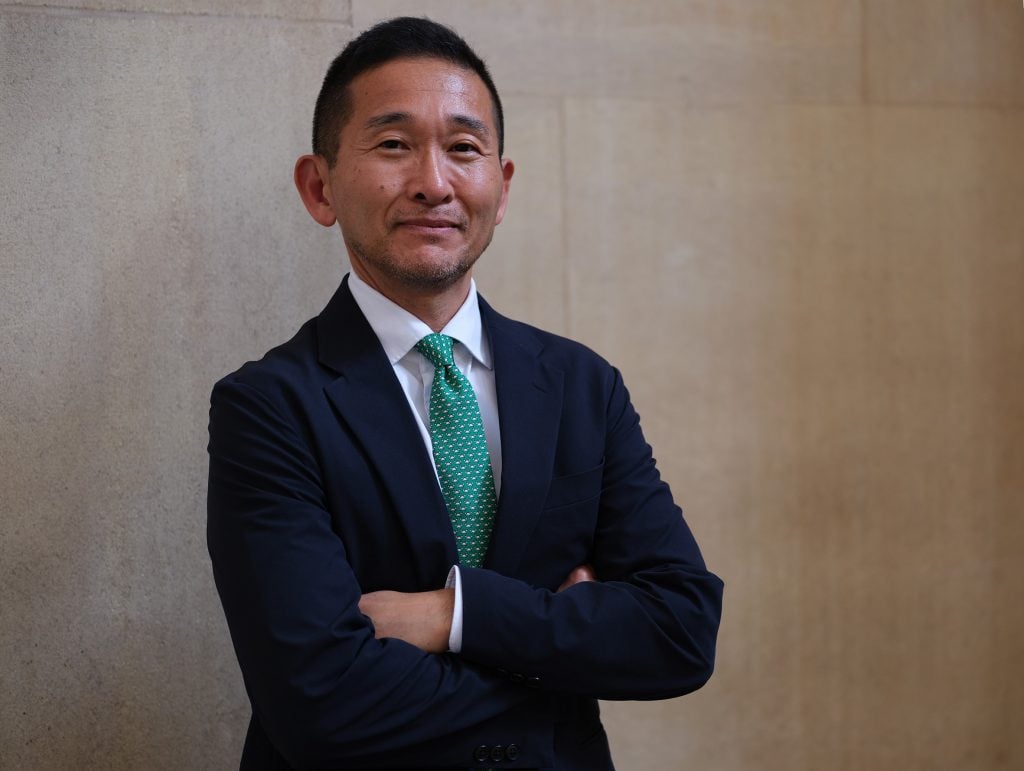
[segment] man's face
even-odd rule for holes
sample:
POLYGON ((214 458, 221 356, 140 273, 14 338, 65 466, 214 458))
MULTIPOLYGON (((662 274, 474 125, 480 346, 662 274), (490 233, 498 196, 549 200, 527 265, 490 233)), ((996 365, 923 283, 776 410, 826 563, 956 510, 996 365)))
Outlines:
POLYGON ((353 110, 341 130, 336 163, 329 173, 329 195, 355 271, 377 288, 436 292, 450 288, 464 276, 490 242, 494 228, 503 218, 513 166, 499 157, 497 131, 489 90, 475 73, 437 58, 396 59, 359 75, 349 86, 353 110))

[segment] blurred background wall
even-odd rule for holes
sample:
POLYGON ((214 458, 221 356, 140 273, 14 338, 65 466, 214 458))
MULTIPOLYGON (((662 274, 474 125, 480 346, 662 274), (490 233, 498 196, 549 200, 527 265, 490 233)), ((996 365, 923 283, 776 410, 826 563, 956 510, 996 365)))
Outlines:
POLYGON ((717 674, 703 691, 677 701, 604 705, 619 769, 811 770, 1024 768, 1024 10, 1018 0, 473 1, 65 0, 0 5, 0 768, 213 769, 235 767, 249 711, 213 586, 204 542, 206 408, 213 380, 280 341, 323 306, 346 269, 338 235, 312 224, 291 187, 291 163, 306 150, 313 101, 327 63, 356 30, 395 12, 424 14, 455 24, 488 59, 507 104, 508 154, 518 162, 510 211, 477 275, 485 295, 508 314, 583 340, 621 366, 665 474, 727 592, 717 674))

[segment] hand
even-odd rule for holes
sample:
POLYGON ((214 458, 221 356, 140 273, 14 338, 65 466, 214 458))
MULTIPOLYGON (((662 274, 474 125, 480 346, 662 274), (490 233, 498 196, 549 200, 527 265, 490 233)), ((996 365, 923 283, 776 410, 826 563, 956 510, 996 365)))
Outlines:
POLYGON ((597 577, 592 566, 588 564, 583 564, 572 570, 557 590, 558 593, 578 583, 585 582, 596 581, 597 577))
POLYGON ((429 653, 442 653, 448 650, 454 603, 454 589, 443 589, 434 591, 407 593, 383 590, 364 594, 358 604, 360 611, 371 619, 374 625, 376 638, 395 638, 403 640, 429 653))

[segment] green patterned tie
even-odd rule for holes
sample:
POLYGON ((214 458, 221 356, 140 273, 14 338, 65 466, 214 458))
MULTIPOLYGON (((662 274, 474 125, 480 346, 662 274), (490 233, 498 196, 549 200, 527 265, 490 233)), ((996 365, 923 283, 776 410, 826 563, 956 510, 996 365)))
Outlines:
POLYGON ((454 363, 451 337, 435 333, 424 337, 414 347, 436 367, 429 403, 430 429, 434 457, 441 488, 453 525, 460 564, 472 567, 481 567, 488 546, 496 510, 496 496, 489 454, 479 408, 472 386, 454 363))

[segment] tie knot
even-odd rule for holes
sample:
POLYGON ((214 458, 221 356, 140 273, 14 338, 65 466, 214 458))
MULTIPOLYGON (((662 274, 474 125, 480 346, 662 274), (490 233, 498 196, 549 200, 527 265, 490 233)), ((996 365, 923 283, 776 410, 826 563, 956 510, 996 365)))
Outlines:
POLYGON ((424 337, 414 347, 436 367, 447 367, 454 366, 453 349, 453 339, 449 336, 437 333, 433 333, 424 337))

